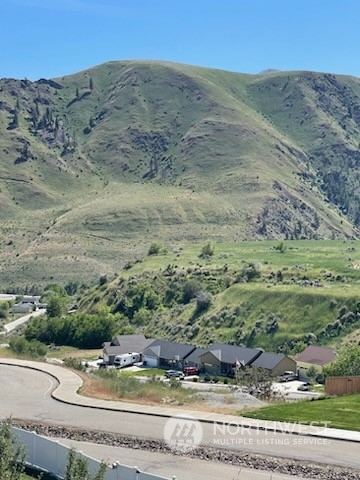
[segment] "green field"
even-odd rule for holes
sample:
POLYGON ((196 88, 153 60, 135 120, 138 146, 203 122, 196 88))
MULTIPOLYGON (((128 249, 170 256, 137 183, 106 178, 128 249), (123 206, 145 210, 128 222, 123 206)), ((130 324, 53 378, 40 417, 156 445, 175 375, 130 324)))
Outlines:
POLYGON ((245 412, 245 416, 261 420, 265 420, 289 422, 295 422, 323 427, 325 424, 329 427, 349 430, 360 431, 360 420, 359 416, 360 404, 360 394, 343 396, 338 398, 329 398, 312 401, 302 401, 294 403, 281 404, 266 407, 252 411, 245 412))

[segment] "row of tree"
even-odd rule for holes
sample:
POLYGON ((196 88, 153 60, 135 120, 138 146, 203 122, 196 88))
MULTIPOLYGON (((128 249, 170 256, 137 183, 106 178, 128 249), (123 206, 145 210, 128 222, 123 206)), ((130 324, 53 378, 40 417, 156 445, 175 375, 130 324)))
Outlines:
POLYGON ((92 349, 100 347, 103 341, 111 339, 116 333, 132 333, 125 330, 127 325, 122 320, 121 315, 109 313, 105 308, 97 314, 92 314, 76 313, 61 317, 41 316, 33 318, 28 324, 25 330, 25 336, 26 340, 31 341, 37 340, 45 344, 67 345, 82 348, 92 349))

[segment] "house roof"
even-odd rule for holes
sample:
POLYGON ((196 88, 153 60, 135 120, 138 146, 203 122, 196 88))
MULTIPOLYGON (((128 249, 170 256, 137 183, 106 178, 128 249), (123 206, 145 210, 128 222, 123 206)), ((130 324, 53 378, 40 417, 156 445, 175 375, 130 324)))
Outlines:
POLYGON ((151 339, 146 339, 144 335, 119 335, 110 342, 104 342, 103 347, 106 354, 110 356, 115 355, 119 355, 125 353, 134 352, 141 353, 155 340, 151 339))
POLYGON ((213 343, 208 349, 205 353, 210 351, 220 362, 231 364, 235 364, 237 361, 242 362, 246 365, 248 365, 253 361, 261 354, 261 350, 251 348, 234 345, 229 345, 225 344, 213 343))
POLYGON ((12 309, 16 309, 31 310, 34 308, 34 304, 30 303, 19 303, 21 304, 17 304, 13 305, 12 309))
POLYGON ((34 303, 39 302, 39 301, 41 297, 39 296, 24 295, 21 300, 21 303, 34 303))
POLYGON ((192 352, 185 358, 186 362, 201 363, 201 361, 200 356, 204 353, 208 351, 208 349, 204 348, 197 348, 192 352))
POLYGON ((182 360, 195 350, 196 346, 185 344, 183 344, 164 340, 156 339, 143 351, 143 355, 154 356, 158 358, 171 359, 175 359, 182 360))
POLYGON ((251 364, 251 366, 255 366, 272 370, 274 368, 285 358, 285 354, 281 354, 262 352, 260 356, 254 360, 251 364))
POLYGON ((314 345, 309 345, 306 349, 297 356, 295 360, 298 362, 302 362, 317 365, 324 365, 330 363, 334 360, 336 355, 334 349, 327 347, 322 347, 314 345))

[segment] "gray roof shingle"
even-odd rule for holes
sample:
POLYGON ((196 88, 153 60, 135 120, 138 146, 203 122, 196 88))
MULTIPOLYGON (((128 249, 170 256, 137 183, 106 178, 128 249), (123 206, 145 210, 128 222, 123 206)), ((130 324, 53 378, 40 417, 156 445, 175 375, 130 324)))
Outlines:
POLYGON ((297 356, 295 360, 298 362, 302 362, 307 363, 318 365, 324 365, 330 363, 334 360, 336 355, 334 349, 327 347, 322 347, 314 345, 309 345, 306 349, 297 356))
POLYGON ((152 339, 146 339, 144 335, 119 335, 110 342, 104 342, 103 346, 104 350, 109 356, 135 352, 140 353, 150 345, 154 340, 152 339))
POLYGON ((261 350, 245 347, 234 345, 230 345, 217 343, 213 343, 208 349, 217 359, 223 363, 234 364, 238 361, 244 363, 242 364, 249 365, 253 361, 261 354, 261 350))
POLYGON ((285 358, 285 355, 283 354, 270 353, 262 352, 260 356, 254 360, 251 364, 251 366, 255 366, 272 370, 274 368, 285 358))
POLYGON ((154 356, 158 358, 169 359, 173 359, 182 360, 195 350, 196 346, 185 344, 183 344, 164 340, 156 339, 143 351, 143 355, 154 356))

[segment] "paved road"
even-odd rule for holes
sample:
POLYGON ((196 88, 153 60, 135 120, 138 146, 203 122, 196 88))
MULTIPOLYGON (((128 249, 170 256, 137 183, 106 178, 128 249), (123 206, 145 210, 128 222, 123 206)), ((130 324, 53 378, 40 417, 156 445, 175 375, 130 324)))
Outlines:
POLYGON ((0 332, 0 334, 8 333, 13 330, 17 328, 19 326, 27 322, 31 317, 35 317, 43 315, 46 313, 46 309, 39 309, 35 311, 21 317, 3 326, 5 332, 0 332))
POLYGON ((9 300, 11 301, 16 299, 16 295, 10 294, 0 294, 0 301, 9 301, 9 300))
MULTIPOLYGON (((51 397, 51 392, 57 384, 54 378, 44 373, 13 366, 0 365, 0 382, 2 394, 0 398, 0 418, 8 417, 41 420, 63 425, 73 425, 79 427, 115 432, 148 438, 162 439, 164 426, 167 420, 163 418, 123 412, 100 410, 59 403, 51 397)), ((222 443, 216 443, 217 448, 223 448, 260 453, 302 460, 308 460, 330 464, 360 468, 359 444, 351 442, 277 433, 257 430, 240 430, 229 429, 222 435, 218 431, 214 432, 214 424, 202 424, 203 432, 203 444, 214 446, 214 439, 221 439, 222 443)))

